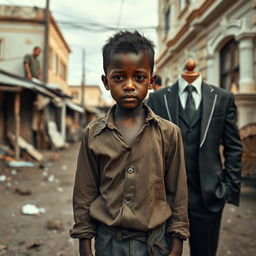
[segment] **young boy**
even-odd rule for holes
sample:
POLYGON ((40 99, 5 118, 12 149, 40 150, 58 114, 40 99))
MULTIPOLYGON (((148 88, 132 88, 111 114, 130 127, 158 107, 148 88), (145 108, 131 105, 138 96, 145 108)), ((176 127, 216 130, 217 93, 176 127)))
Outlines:
POLYGON ((114 35, 103 48, 103 66, 105 74, 102 78, 105 88, 109 90, 116 103, 109 111, 106 116, 89 124, 83 133, 77 168, 73 198, 75 224, 71 232, 71 237, 80 239, 79 247, 81 256, 92 256, 91 239, 95 236, 95 250, 96 256, 134 256, 159 255, 180 256, 182 252, 182 241, 188 237, 187 198, 187 191, 182 140, 179 128, 170 122, 155 115, 150 108, 143 104, 143 100, 154 83, 156 78, 152 75, 154 64, 154 48, 153 43, 137 32, 122 31, 114 35), (171 248, 167 242, 167 237, 170 242, 171 248))

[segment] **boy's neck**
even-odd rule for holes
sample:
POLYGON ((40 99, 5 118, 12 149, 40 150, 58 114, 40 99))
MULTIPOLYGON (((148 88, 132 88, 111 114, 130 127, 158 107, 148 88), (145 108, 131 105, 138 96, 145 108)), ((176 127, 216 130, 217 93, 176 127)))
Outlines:
POLYGON ((142 103, 134 109, 127 109, 123 108, 118 105, 117 104, 114 113, 114 117, 115 121, 120 121, 126 119, 145 119, 145 111, 143 107, 143 103, 142 103))

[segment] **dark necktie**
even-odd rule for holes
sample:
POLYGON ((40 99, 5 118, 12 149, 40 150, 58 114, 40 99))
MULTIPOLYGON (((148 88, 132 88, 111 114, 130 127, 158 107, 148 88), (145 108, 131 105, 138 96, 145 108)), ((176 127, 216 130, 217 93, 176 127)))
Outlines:
POLYGON ((187 116, 189 120, 190 123, 195 114, 196 110, 195 102, 193 98, 192 92, 197 89, 192 85, 187 85, 187 87, 185 89, 188 93, 185 109, 187 116))

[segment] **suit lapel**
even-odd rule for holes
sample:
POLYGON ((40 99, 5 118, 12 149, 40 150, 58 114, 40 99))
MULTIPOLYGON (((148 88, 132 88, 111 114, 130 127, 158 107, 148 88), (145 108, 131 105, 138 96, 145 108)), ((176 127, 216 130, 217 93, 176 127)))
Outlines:
POLYGON ((206 137, 208 131, 212 116, 216 103, 217 98, 217 94, 215 93, 214 89, 206 84, 202 83, 202 119, 201 126, 200 143, 200 147, 202 147, 206 137))
POLYGON ((168 88, 163 96, 164 96, 165 107, 168 115, 169 120, 174 123, 178 125, 178 83, 177 81, 174 85, 168 88))

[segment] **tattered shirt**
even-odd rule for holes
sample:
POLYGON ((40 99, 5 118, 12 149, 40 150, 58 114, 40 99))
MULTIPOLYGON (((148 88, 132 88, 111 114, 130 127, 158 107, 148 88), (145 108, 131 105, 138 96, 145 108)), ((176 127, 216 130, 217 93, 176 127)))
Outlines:
POLYGON ((113 114, 115 106, 110 109, 106 116, 90 123, 84 130, 79 154, 73 196, 73 204, 75 223, 70 235, 75 238, 92 238, 96 233, 98 221, 111 227, 118 227, 131 230, 144 231, 149 231, 166 222, 168 232, 183 239, 187 238, 189 234, 188 227, 187 204, 187 187, 182 140, 180 129, 172 123, 154 114, 150 108, 144 105, 147 115, 142 129, 131 146, 126 144, 114 123, 113 114))

